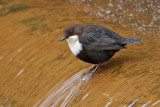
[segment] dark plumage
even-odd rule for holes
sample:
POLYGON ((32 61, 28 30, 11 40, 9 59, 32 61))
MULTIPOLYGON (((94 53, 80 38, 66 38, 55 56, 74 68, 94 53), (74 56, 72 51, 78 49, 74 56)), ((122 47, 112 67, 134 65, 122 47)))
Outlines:
POLYGON ((102 26, 98 25, 87 24, 85 25, 75 24, 71 24, 64 29, 64 35, 65 35, 61 40, 61 41, 67 39, 67 41, 73 54, 80 59, 86 62, 95 64, 99 64, 104 62, 108 60, 117 52, 121 49, 125 48, 124 46, 129 43, 134 43, 139 42, 142 40, 139 38, 125 38, 120 36, 116 33, 102 26), (78 35, 77 38, 78 36, 77 40, 75 35, 78 35), (72 38, 73 35, 75 39, 72 38), (76 41, 74 42, 72 44, 72 41, 76 41), (74 44, 75 42, 75 46, 74 44), (73 49, 72 47, 73 45, 73 49), (77 50, 76 48, 77 46, 77 50))

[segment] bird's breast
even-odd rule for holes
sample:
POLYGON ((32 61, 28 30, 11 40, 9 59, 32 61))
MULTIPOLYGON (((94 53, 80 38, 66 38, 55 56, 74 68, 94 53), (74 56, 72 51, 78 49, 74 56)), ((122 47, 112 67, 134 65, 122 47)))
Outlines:
POLYGON ((82 49, 82 45, 79 41, 79 39, 78 39, 75 41, 74 41, 71 39, 67 39, 68 44, 70 49, 72 53, 76 56, 81 52, 83 48, 82 49))

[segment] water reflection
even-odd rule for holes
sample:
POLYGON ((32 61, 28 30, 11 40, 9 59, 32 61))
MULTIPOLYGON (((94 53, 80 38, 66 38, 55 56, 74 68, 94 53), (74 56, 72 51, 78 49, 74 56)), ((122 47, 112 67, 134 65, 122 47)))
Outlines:
POLYGON ((68 0, 71 2, 75 2, 79 4, 84 6, 84 11, 90 14, 90 15, 94 15, 99 18, 103 21, 108 22, 114 22, 118 23, 123 27, 128 28, 132 28, 133 31, 131 33, 132 35, 136 35, 138 33, 145 35, 145 34, 149 36, 159 36, 160 38, 160 25, 159 27, 160 21, 160 1, 158 0, 100 0, 102 1, 96 0, 68 0))
MULTIPOLYGON (((92 66, 88 66, 90 67, 85 68, 79 72, 75 74, 66 80, 63 81, 59 83, 55 86, 46 94, 44 98, 40 99, 34 106, 35 107, 39 106, 42 107, 46 107, 50 106, 53 107, 57 106, 64 107, 72 102, 73 99, 83 90, 85 85, 88 81, 92 74, 92 72, 88 73, 88 70, 91 69, 92 66), (85 76, 84 74, 85 72, 85 76)), ((82 99, 83 101, 88 95, 88 94, 82 99)))

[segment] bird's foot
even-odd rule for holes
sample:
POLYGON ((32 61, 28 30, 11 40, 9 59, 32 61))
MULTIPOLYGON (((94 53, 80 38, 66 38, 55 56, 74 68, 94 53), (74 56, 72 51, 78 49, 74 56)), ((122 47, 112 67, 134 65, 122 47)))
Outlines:
POLYGON ((90 73, 91 73, 90 77, 94 76, 98 67, 99 67, 99 64, 96 64, 95 66, 90 69, 91 70, 90 73))
POLYGON ((83 73, 81 78, 84 80, 86 80, 83 78, 89 77, 93 77, 91 76, 95 75, 95 73, 97 69, 99 66, 99 64, 96 64, 96 65, 87 71, 88 72, 83 73))

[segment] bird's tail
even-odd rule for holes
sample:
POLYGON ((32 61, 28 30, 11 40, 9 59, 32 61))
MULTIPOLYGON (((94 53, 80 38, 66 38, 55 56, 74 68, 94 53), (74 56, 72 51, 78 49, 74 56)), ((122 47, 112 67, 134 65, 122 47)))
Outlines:
POLYGON ((123 44, 132 43, 140 42, 142 40, 139 38, 125 38, 125 41, 124 39, 123 44))

